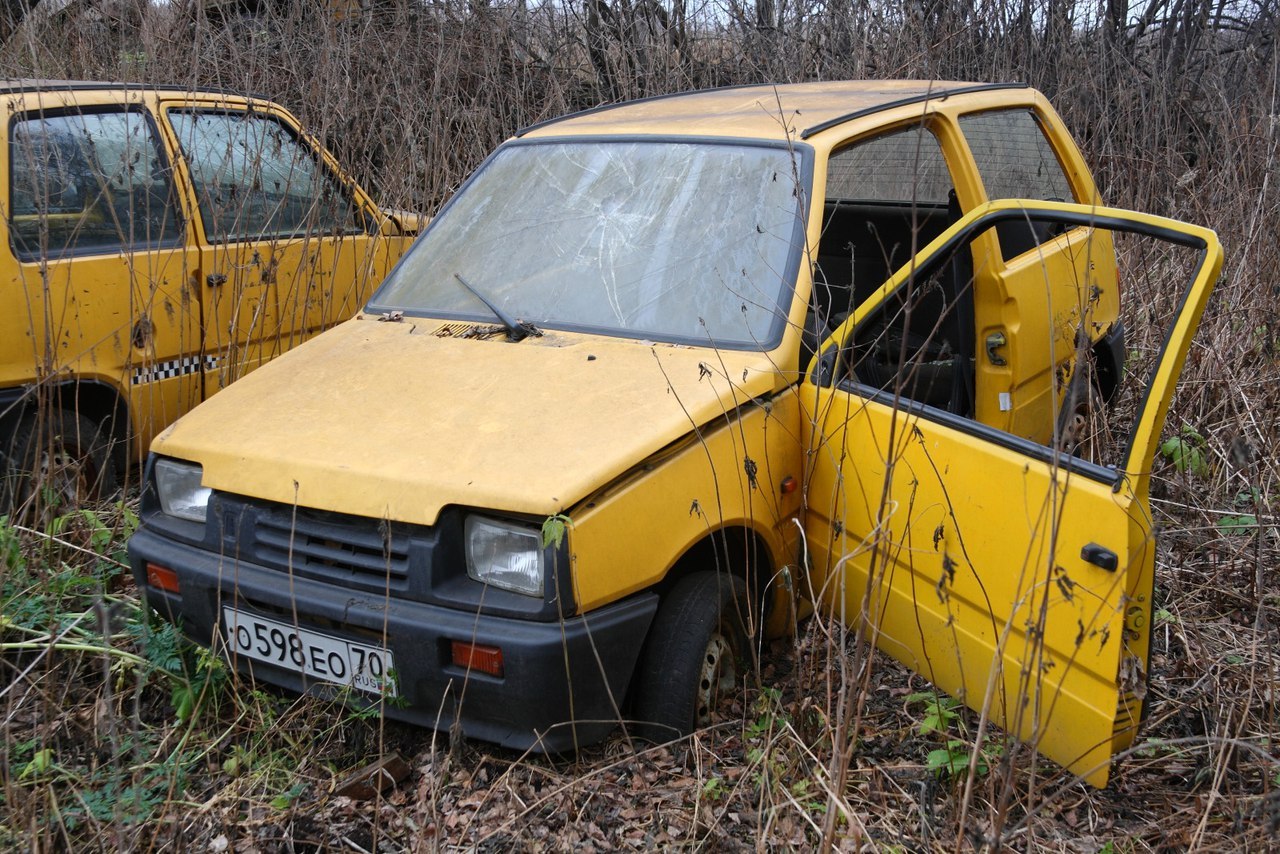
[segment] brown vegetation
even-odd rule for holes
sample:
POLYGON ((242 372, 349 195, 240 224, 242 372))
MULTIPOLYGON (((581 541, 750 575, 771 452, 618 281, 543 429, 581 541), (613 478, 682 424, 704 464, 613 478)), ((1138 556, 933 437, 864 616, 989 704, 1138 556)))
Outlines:
POLYGON ((1024 80, 1046 92, 1078 135, 1109 203, 1211 225, 1229 249, 1221 283, 1195 342, 1167 431, 1196 454, 1157 459, 1156 506, 1162 530, 1148 726, 1105 792, 1092 791, 999 737, 975 746, 973 721, 896 665, 877 656, 855 680, 868 688, 846 786, 831 788, 833 716, 843 676, 830 666, 818 620, 766 655, 766 678, 745 691, 739 718, 678 747, 641 754, 619 739, 569 760, 522 757, 360 717, 313 701, 256 692, 145 623, 118 560, 129 511, 73 514, 47 532, 0 527, 3 748, 0 752, 0 848, 395 851, 477 846, 489 848, 810 847, 824 840, 848 850, 951 850, 963 846, 1063 851, 1263 850, 1280 824, 1280 697, 1280 534, 1276 526, 1280 429, 1280 203, 1277 8, 1270 0, 1158 0, 1129 8, 1125 0, 1089 5, 1066 0, 925 0, 920 3, 633 0, 501 4, 380 0, 361 10, 305 1, 262 7, 252 14, 186 0, 167 5, 97 0, 27 18, 0 52, 5 75, 129 80, 211 86, 258 93, 289 106, 389 205, 433 211, 496 144, 523 125, 600 102, 737 82, 871 77, 1024 80), (414 774, 380 800, 354 801, 332 794, 348 772, 393 749, 407 757, 414 774), (929 768, 929 754, 961 739, 974 776, 929 768))

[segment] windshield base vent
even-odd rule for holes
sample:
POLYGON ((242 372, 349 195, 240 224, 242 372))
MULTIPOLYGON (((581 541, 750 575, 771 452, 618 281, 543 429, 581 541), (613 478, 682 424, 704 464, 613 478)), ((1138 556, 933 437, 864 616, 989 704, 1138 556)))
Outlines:
POLYGON ((440 338, 483 339, 507 335, 507 330, 500 325, 465 323, 446 323, 434 331, 433 335, 440 338))

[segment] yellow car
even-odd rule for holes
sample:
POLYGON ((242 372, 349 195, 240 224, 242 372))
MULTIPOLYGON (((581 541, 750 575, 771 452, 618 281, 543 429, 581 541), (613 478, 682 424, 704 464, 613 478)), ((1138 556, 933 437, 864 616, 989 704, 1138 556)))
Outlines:
POLYGON ((0 416, 0 514, 24 510, 44 487, 66 502, 109 489, 129 457, 140 459, 156 433, 217 390, 318 332, 353 315, 402 253, 419 227, 416 216, 382 212, 286 110, 270 102, 217 92, 120 84, 13 80, 0 82, 8 119, 0 165, 0 244, 0 416))
POLYGON ((1104 784, 1113 752, 1132 742, 1141 712, 1152 603, 1153 528, 1147 503, 1148 472, 1175 380, 1222 257, 1212 231, 1102 206, 1081 155, 1043 96, 1025 86, 899 81, 755 86, 691 93, 605 107, 528 128, 498 149, 444 208, 358 315, 204 404, 155 439, 147 472, 140 529, 128 545, 135 577, 153 607, 259 680, 376 705, 387 715, 519 748, 560 751, 601 739, 620 723, 651 740, 678 737, 715 720, 720 695, 740 682, 761 637, 789 630, 816 605, 848 627, 850 642, 874 643, 1094 784, 1104 784))

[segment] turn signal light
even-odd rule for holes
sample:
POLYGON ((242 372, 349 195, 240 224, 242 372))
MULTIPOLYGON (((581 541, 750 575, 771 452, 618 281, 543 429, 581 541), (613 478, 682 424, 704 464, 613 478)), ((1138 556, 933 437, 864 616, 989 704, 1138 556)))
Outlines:
POLYGON ((146 565, 147 581, 150 586, 174 594, 180 594, 179 582, 176 572, 169 568, 148 562, 146 565))
POLYGON ((481 672, 497 677, 502 677, 504 673, 504 667, 502 650, 498 647, 475 644, 454 640, 452 644, 452 660, 453 664, 465 670, 481 672))

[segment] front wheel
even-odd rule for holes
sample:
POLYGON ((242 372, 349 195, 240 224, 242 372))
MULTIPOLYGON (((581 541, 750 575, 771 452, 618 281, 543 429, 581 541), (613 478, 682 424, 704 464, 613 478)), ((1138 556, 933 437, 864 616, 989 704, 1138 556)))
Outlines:
POLYGON ((657 744, 678 739, 712 723, 721 700, 738 688, 743 673, 742 665, 750 650, 743 622, 749 605, 742 580, 724 573, 702 572, 681 579, 664 599, 651 628, 637 677, 634 713, 638 735, 657 744))

